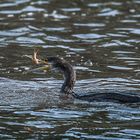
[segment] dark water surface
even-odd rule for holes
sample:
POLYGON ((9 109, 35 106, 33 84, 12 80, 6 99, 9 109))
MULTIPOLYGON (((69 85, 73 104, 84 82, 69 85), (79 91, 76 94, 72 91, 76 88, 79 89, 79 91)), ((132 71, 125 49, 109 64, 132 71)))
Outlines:
POLYGON ((107 102, 96 102, 90 103, 73 99, 70 97, 61 97, 59 90, 63 80, 61 74, 48 72, 47 74, 35 73, 25 73, 30 69, 35 67, 28 58, 25 58, 24 55, 31 55, 35 47, 40 47, 40 52, 41 56, 59 56, 63 57, 73 65, 77 71, 77 82, 75 87, 75 91, 92 92, 97 89, 109 90, 132 91, 134 94, 140 91, 140 0, 1 0, 0 3, 0 139, 26 139, 30 140, 37 139, 64 139, 62 140, 77 139, 121 140, 140 139, 140 104, 123 104, 107 102))

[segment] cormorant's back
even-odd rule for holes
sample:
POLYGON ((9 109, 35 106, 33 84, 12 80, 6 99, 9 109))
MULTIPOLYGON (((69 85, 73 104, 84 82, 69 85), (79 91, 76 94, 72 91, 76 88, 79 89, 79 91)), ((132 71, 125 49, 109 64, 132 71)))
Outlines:
POLYGON ((96 101, 103 101, 101 102, 106 101, 120 102, 123 103, 133 103, 140 102, 140 96, 136 95, 133 94, 136 94, 131 92, 127 93, 119 92, 120 91, 116 92, 118 91, 113 92, 109 91, 103 92, 105 91, 101 91, 99 92, 90 93, 86 94, 86 93, 81 94, 83 93, 77 94, 79 93, 73 93, 73 96, 78 99, 87 101, 91 102, 96 101))

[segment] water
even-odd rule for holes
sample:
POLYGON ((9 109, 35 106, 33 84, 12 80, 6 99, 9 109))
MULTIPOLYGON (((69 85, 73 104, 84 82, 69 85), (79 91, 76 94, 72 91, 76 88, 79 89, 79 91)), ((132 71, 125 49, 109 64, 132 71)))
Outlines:
POLYGON ((75 91, 79 90, 84 91, 92 92, 97 89, 108 90, 132 91, 137 94, 140 90, 140 43, 139 39, 140 31, 140 25, 139 21, 140 15, 140 0, 125 0, 121 1, 115 0, 101 1, 83 0, 60 1, 52 0, 7 0, 3 1, 1 0, 0 5, 0 95, 0 139, 61 139, 65 140, 72 139, 88 139, 119 140, 140 139, 140 109, 139 104, 121 104, 110 102, 98 102, 88 103, 90 102, 76 100, 70 97, 62 96, 59 92, 63 80, 61 74, 48 72, 47 74, 35 73, 25 73, 30 69, 35 67, 29 59, 24 57, 24 55, 32 55, 34 48, 39 47, 41 57, 57 55, 63 57, 73 65, 77 71, 77 82, 75 87, 75 91))

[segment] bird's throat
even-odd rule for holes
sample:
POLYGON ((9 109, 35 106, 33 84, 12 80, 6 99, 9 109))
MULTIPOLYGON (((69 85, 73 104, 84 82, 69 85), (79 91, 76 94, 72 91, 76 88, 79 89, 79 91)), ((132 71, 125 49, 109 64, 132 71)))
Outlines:
POLYGON ((64 82, 61 88, 61 92, 68 94, 70 94, 74 91, 73 90, 75 84, 76 78, 76 73, 72 66, 69 64, 67 65, 65 65, 65 67, 63 71, 64 78, 64 82))

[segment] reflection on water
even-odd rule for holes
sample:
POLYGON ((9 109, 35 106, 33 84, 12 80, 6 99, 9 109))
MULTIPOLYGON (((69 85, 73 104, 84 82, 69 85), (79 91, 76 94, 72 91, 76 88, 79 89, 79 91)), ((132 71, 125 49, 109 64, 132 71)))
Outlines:
POLYGON ((24 57, 24 55, 31 55, 35 47, 40 47, 40 51, 41 57, 57 55, 63 57, 73 65, 77 71, 77 82, 75 87, 75 91, 83 91, 94 92, 94 90, 118 90, 124 92, 128 91, 132 94, 139 94, 140 86, 140 51, 139 44, 140 26, 139 22, 140 12, 140 3, 138 0, 110 1, 75 0, 67 1, 62 0, 58 2, 55 0, 16 0, 12 1, 6 0, 0 2, 0 79, 0 138, 5 139, 42 139, 47 138, 54 139, 58 138, 63 139, 113 139, 117 140, 124 139, 140 139, 140 115, 139 104, 122 104, 103 102, 98 102, 90 103, 73 99, 72 97, 61 95, 59 92, 62 82, 61 74, 48 72, 47 74, 25 73, 35 67, 30 61, 30 59, 24 57))

